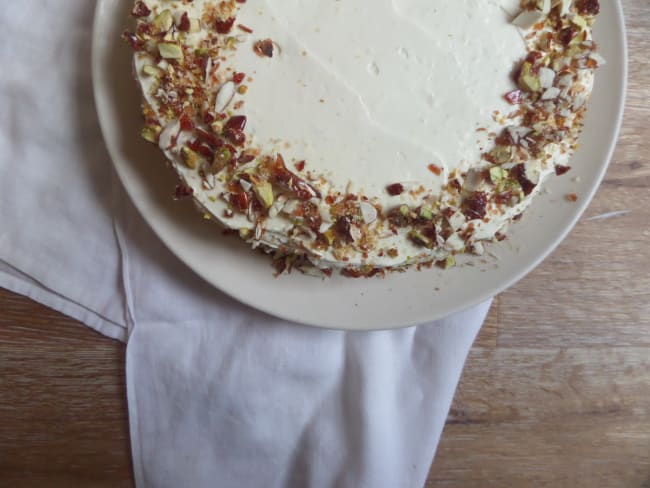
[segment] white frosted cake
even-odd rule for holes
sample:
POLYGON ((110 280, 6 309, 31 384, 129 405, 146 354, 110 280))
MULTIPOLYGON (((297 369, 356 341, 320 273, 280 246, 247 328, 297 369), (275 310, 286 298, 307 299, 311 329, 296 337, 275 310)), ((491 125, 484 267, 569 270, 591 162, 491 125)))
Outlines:
POLYGON ((193 198, 205 216, 238 233, 247 243, 272 255, 279 271, 295 269, 328 274, 337 269, 347 276, 369 276, 414 265, 454 266, 456 254, 483 254, 485 242, 502 239, 506 223, 518 219, 538 193, 548 175, 568 171, 597 67, 602 63, 590 32, 599 9, 598 0, 373 0, 223 0, 146 0, 134 2, 135 31, 123 35, 134 50, 135 72, 144 97, 143 110, 146 121, 141 136, 159 146, 181 180, 175 196, 193 198))

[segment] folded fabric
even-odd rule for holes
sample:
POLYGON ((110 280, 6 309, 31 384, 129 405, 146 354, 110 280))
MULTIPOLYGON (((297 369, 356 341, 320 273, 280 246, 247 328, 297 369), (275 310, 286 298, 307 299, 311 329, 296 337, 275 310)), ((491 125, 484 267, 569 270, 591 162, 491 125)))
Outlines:
POLYGON ((388 487, 423 486, 469 348, 488 310, 487 303, 434 324, 393 332, 355 333, 318 330, 284 322, 237 303, 198 278, 164 247, 135 210, 115 178, 100 133, 92 99, 89 49, 94 3, 83 0, 9 2, 0 13, 0 26, 7 40, 0 47, 0 105, 0 284, 78 319, 112 338, 128 341, 127 380, 135 476, 139 486, 388 487))

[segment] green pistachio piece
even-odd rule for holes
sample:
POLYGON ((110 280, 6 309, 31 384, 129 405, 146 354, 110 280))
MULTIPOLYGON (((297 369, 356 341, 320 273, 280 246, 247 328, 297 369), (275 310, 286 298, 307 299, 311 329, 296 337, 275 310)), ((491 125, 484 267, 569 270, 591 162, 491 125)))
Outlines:
POLYGON ((491 168, 490 167, 489 175, 490 173, 490 178, 493 183, 496 184, 507 177, 507 171, 500 167, 496 166, 491 168))
POLYGON ((274 200, 273 187, 268 181, 264 180, 258 181, 253 181, 253 189, 259 201, 263 204, 266 209, 269 209, 273 204, 274 200))
POLYGON ((142 69, 142 71, 145 75, 149 76, 153 76, 155 77, 159 76, 161 72, 160 68, 157 67, 153 65, 144 65, 142 69))
POLYGON ((416 244, 425 247, 429 248, 433 248, 433 242, 419 231, 416 229, 414 229, 409 232, 409 238, 416 244))
POLYGON ((538 92, 542 90, 541 83, 538 76, 532 74, 532 64, 526 61, 522 66, 521 73, 519 77, 519 84, 520 88, 526 91, 533 92, 538 92))
POLYGON ((431 209, 427 207, 422 207, 420 210, 420 217, 426 220, 432 220, 433 218, 433 213, 431 209))
POLYGON ((149 142, 154 144, 158 144, 160 134, 162 130, 160 126, 152 125, 145 125, 141 130, 141 137, 145 140, 149 142))
POLYGON ((502 164, 510 161, 512 157, 513 151, 513 146, 497 145, 491 152, 491 154, 498 164, 502 164))
POLYGON ((225 147, 221 147, 223 148, 218 149, 214 157, 214 163, 222 168, 232 159, 232 154, 230 150, 225 147))
POLYGON ((194 151, 187 146, 183 146, 180 151, 181 157, 186 166, 191 169, 196 169, 200 156, 194 151))
POLYGON ((159 52, 162 57, 166 59, 176 59, 178 60, 183 59, 183 52, 181 48, 178 44, 163 42, 158 45, 159 52))
POLYGON ((174 22, 173 15, 169 9, 166 9, 156 16, 152 22, 154 28, 157 33, 165 33, 170 30, 174 22))
POLYGON ((575 16, 571 17, 571 22, 582 30, 586 29, 588 25, 586 20, 584 17, 577 15, 573 15, 575 16))

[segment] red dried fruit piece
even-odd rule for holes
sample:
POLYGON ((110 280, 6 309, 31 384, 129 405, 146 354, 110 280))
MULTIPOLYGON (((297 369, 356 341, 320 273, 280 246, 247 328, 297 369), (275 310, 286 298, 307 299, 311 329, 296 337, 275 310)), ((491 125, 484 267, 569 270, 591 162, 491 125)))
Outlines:
POLYGON ((255 158, 254 154, 242 153, 237 159, 238 163, 241 164, 245 164, 250 162, 254 160, 255 158))
POLYGON ((180 200, 186 198, 187 198, 193 195, 193 189, 190 187, 184 184, 180 184, 176 186, 174 197, 176 200, 180 200))
POLYGON ((234 193, 230 195, 230 203, 234 206, 241 212, 247 212, 249 206, 250 198, 248 194, 244 192, 240 193, 234 193))
POLYGON ((336 223, 335 228, 337 235, 341 238, 343 242, 350 244, 350 243, 355 242, 351 234, 351 219, 347 216, 343 216, 338 219, 336 223))
POLYGON ((137 18, 150 16, 151 12, 151 11, 143 1, 136 1, 136 2, 132 11, 132 16, 137 18))
POLYGON ((386 191, 392 196, 396 196, 402 194, 405 190, 404 186, 400 183, 396 183, 390 185, 386 187, 386 191))
POLYGON ((579 32, 574 26, 569 26, 559 31, 558 36, 559 40, 566 46, 569 45, 572 40, 576 37, 579 32))
POLYGON ((179 123, 180 121, 180 126, 183 131, 190 131, 194 130, 195 126, 195 125, 191 117, 185 112, 180 116, 179 123))
POLYGON ((239 84, 242 83, 246 75, 244 74, 246 73, 237 72, 233 74, 233 81, 235 84, 239 84))
POLYGON ((230 32, 231 31, 235 21, 235 18, 229 18, 224 20, 218 19, 215 23, 215 28, 218 33, 222 34, 226 34, 230 32))
POLYGON ((187 12, 184 12, 181 17, 180 22, 178 28, 179 31, 184 32, 189 32, 191 28, 191 24, 189 16, 187 12))
POLYGON ((245 143, 246 139, 245 133, 242 131, 234 129, 226 128, 224 131, 224 136, 234 144, 238 146, 241 146, 245 143))
POLYGON ((299 200, 305 201, 315 197, 320 197, 319 192, 312 187, 304 180, 297 175, 288 170, 282 157, 279 153, 274 160, 269 160, 265 163, 274 183, 285 187, 295 193, 299 200))
POLYGON ((600 11, 600 6, 598 0, 576 0, 575 6, 579 14, 584 15, 597 15, 600 11))
POLYGON ((505 94, 504 97, 509 103, 513 105, 520 104, 522 100, 522 96, 523 94, 521 90, 517 89, 512 91, 505 94))
POLYGON ((138 38, 135 34, 127 31, 122 34, 122 37, 130 46, 134 51, 141 51, 145 50, 145 43, 142 39, 138 38))
POLYGON ((196 133, 199 140, 205 143, 214 148, 219 148, 225 143, 220 139, 214 135, 205 130, 201 128, 197 128, 196 133))
POLYGON ((242 131, 245 129, 247 121, 247 117, 243 115, 237 115, 230 118, 227 122, 224 127, 226 129, 233 129, 242 131))
POLYGON ((571 168, 572 167, 568 166, 557 165, 555 168, 555 174, 559 176, 564 174, 571 170, 571 168))
POLYGON ((214 157, 214 152, 212 148, 206 144, 202 143, 199 139, 195 139, 195 140, 188 143, 187 145, 190 149, 199 154, 210 160, 214 157))
POLYGON ((465 200, 465 208, 464 213, 468 219, 482 219, 486 216, 487 212, 487 194, 484 192, 479 191, 472 193, 472 195, 465 200))
POLYGON ((258 41, 254 45, 254 52, 259 56, 272 58, 274 51, 274 45, 272 39, 267 39, 258 41))
POLYGON ((513 168, 512 172, 515 177, 522 188, 525 195, 529 195, 533 191, 536 186, 536 184, 532 182, 527 178, 524 164, 519 164, 513 168))
POLYGON ((234 144, 240 146, 244 144, 246 139, 245 133, 243 131, 245 128, 247 120, 246 116, 238 115, 230 118, 225 125, 224 130, 224 136, 228 139, 234 144))

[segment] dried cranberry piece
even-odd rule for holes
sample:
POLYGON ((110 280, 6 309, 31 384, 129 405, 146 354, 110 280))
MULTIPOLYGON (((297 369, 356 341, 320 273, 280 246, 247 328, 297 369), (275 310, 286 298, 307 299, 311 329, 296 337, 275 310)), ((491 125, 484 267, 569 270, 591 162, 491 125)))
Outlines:
POLYGON ((482 219, 486 216, 487 212, 487 195, 485 192, 477 191, 465 200, 465 207, 464 214, 470 219, 482 219))
POLYGON ((235 193, 231 194, 230 199, 231 204, 237 208, 240 212, 244 212, 248 211, 249 204, 250 198, 248 194, 244 192, 240 193, 235 193))
POLYGON ((227 18, 229 19, 222 20, 220 19, 215 22, 215 28, 218 33, 222 34, 226 34, 230 32, 231 31, 235 21, 235 18, 227 18))
POLYGON ((142 17, 146 17, 150 15, 151 11, 143 1, 136 1, 136 2, 132 11, 132 16, 137 18, 142 17))
POLYGON ((190 187, 184 184, 180 184, 176 186, 174 197, 176 200, 180 200, 186 198, 187 198, 193 195, 193 189, 190 187))
POLYGON ((519 164, 513 168, 513 173, 515 177, 521 186, 523 191, 525 195, 529 195, 534 189, 537 186, 527 178, 524 164, 519 164))
POLYGON ((122 37, 130 46, 134 51, 141 51, 145 50, 145 43, 142 39, 138 38, 135 34, 127 31, 125 31, 122 36, 122 37))
POLYGON ((199 140, 205 143, 214 148, 219 148, 224 144, 222 140, 216 137, 216 136, 201 128, 197 128, 196 133, 199 140))
POLYGON ((180 22, 178 27, 179 31, 184 32, 189 32, 191 28, 191 25, 189 16, 187 12, 186 13, 185 11, 181 17, 180 22))
POLYGON ((181 115, 181 116, 179 120, 181 129, 184 131, 192 131, 195 127, 195 125, 193 121, 189 115, 185 112, 181 115))
POLYGON ((597 15, 600 11, 600 6, 598 0, 578 0, 574 3, 579 14, 584 15, 597 15))
POLYGON ((344 242, 349 244, 353 242, 354 240, 351 234, 351 219, 347 216, 343 216, 338 219, 335 226, 335 229, 337 233, 341 238, 344 242))
POLYGON ((522 100, 522 96, 523 94, 521 90, 517 89, 512 91, 505 94, 504 97, 509 103, 513 105, 520 104, 522 100))
POLYGON ((209 160, 213 159, 214 153, 212 148, 206 144, 203 143, 198 139, 195 140, 188 143, 188 147, 197 153, 203 156, 209 160))
POLYGON ((570 42, 578 35, 578 30, 572 26, 569 26, 559 31, 558 37, 562 44, 566 46, 570 44, 570 42))
POLYGON ((268 168, 274 183, 284 186, 296 194, 299 200, 305 201, 315 197, 320 197, 319 191, 317 191, 297 175, 288 170, 282 157, 279 153, 273 162, 268 163, 268 168))
POLYGON ((232 129, 242 131, 245 129, 247 121, 247 117, 243 115, 238 115, 231 117, 225 125, 225 129, 232 129))
POLYGON ((263 57, 267 57, 272 58, 274 53, 274 45, 272 39, 267 39, 258 41, 254 45, 254 51, 258 56, 263 57))
POLYGON ((238 146, 241 146, 245 143, 246 137, 243 131, 235 129, 229 128, 224 128, 224 136, 234 144, 238 146))
POLYGON ((404 186, 400 183, 396 183, 390 185, 386 187, 386 191, 392 196, 396 196, 402 194, 405 190, 404 186))
POLYGON ((251 154, 243 153, 238 157, 238 159, 237 160, 239 164, 245 164, 250 162, 254 160, 255 156, 251 154))

